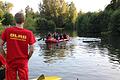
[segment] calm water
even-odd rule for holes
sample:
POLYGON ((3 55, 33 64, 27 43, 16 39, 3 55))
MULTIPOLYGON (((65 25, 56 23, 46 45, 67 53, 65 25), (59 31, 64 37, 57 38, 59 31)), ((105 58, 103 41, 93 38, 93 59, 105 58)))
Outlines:
POLYGON ((76 37, 72 37, 69 42, 64 42, 57 44, 45 44, 45 42, 41 40, 41 41, 36 42, 35 47, 35 52, 29 62, 29 67, 30 79, 33 78, 37 77, 42 74, 51 76, 52 75, 58 76, 62 77, 62 80, 120 80, 120 57, 119 50, 113 51, 109 50, 110 46, 109 48, 99 42, 83 42, 83 40, 90 40, 94 38, 76 37), (115 53, 117 54, 114 54, 115 53))

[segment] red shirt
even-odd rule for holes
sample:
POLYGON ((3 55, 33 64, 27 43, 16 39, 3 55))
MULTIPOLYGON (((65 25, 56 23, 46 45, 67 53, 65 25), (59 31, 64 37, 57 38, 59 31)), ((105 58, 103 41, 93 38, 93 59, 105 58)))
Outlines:
POLYGON ((6 65, 6 62, 3 56, 0 54, 0 68, 2 65, 6 65))
POLYGON ((34 44, 36 40, 35 39, 34 35, 33 35, 32 31, 25 29, 17 27, 13 27, 9 28, 5 29, 5 30, 2 35, 2 40, 5 41, 6 41, 7 49, 6 61, 8 62, 19 59, 28 59, 28 45, 30 45, 34 44))

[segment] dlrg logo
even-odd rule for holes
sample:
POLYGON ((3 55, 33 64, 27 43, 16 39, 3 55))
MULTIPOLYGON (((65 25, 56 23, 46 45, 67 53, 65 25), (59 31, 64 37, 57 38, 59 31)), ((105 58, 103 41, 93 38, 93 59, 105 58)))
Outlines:
POLYGON ((10 39, 18 40, 22 41, 26 41, 27 37, 26 35, 17 34, 13 33, 10 33, 10 39))

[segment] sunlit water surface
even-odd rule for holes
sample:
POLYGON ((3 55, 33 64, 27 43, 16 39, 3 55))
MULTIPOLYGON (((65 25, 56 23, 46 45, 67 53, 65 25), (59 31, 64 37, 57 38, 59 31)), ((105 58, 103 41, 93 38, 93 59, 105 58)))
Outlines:
POLYGON ((117 58, 112 56, 117 56, 115 55, 110 56, 110 52, 108 48, 102 46, 100 42, 82 42, 85 40, 91 40, 91 38, 77 37, 72 37, 71 36, 70 41, 64 42, 62 42, 58 44, 45 44, 45 42, 41 40, 42 41, 37 41, 35 45, 35 51, 29 62, 29 75, 30 79, 40 76, 42 74, 49 76, 58 76, 62 78, 62 80, 120 80, 120 66, 119 62, 117 58), (114 58, 114 60, 111 59, 114 58))

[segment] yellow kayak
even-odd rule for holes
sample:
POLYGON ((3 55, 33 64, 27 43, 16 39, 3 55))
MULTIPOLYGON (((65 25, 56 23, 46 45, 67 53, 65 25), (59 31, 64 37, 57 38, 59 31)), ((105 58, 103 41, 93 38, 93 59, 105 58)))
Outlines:
POLYGON ((57 76, 46 76, 42 75, 40 76, 39 77, 35 79, 31 79, 34 80, 59 80, 63 79, 57 76))

